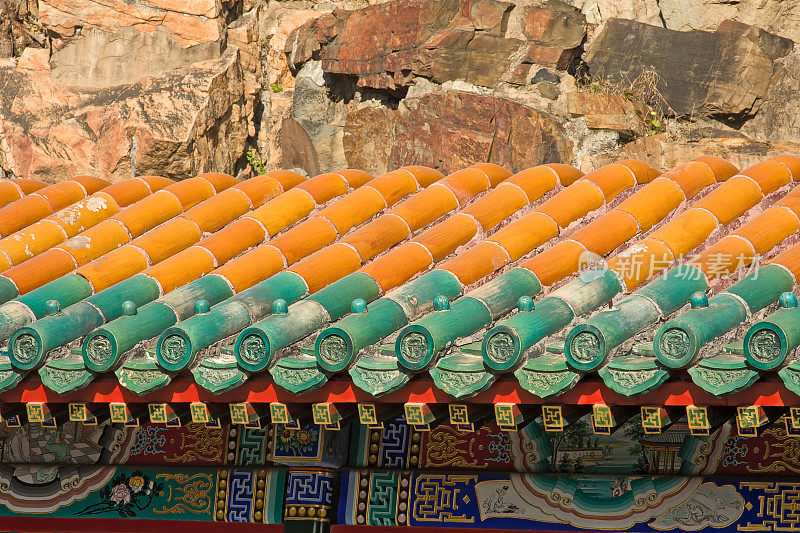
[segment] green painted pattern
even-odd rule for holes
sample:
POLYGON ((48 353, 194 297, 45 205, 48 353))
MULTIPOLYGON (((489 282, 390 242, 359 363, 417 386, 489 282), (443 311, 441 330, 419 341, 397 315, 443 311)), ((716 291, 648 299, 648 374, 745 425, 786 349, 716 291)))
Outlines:
POLYGON ((669 377, 670 373, 662 368, 653 357, 630 356, 612 359, 609 363, 598 370, 598 374, 611 389, 625 396, 630 397, 647 392, 659 386, 669 377))
POLYGON ((748 367, 744 357, 733 355, 722 354, 703 359, 687 370, 693 382, 706 391, 718 397, 744 390, 761 377, 761 373, 748 367))

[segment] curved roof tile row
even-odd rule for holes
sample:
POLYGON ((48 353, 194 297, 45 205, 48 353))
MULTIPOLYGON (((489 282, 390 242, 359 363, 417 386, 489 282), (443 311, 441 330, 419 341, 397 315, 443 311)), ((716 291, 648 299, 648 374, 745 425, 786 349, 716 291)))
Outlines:
POLYGON ((342 170, 306 179, 290 171, 275 171, 241 182, 227 175, 209 173, 177 183, 159 177, 140 177, 114 184, 83 177, 50 186, 24 179, 0 182, 0 302, 0 338, 8 340, 8 350, 0 355, 0 390, 9 390, 36 369, 45 386, 63 395, 87 386, 100 374, 113 371, 123 386, 142 395, 165 386, 179 373, 189 371, 200 386, 216 394, 242 386, 251 376, 269 373, 277 385, 298 394, 317 388, 337 374, 351 378, 355 386, 375 396, 396 390, 421 373, 429 374, 439 388, 458 398, 477 394, 499 379, 511 379, 543 399, 564 392, 592 373, 620 394, 635 395, 655 389, 677 370, 686 370, 699 386, 718 396, 741 390, 772 370, 796 386, 800 365, 791 354, 800 343, 798 300, 789 294, 800 271, 800 245, 787 246, 800 227, 800 193, 792 188, 800 175, 800 158, 780 155, 741 171, 717 157, 699 157, 662 174, 642 161, 621 161, 585 174, 564 164, 541 165, 513 175, 494 164, 478 164, 446 176, 425 167, 406 167, 375 177, 358 170, 342 170), (756 262, 764 254, 771 258, 763 267, 756 262), (733 274, 751 271, 734 283, 733 274))

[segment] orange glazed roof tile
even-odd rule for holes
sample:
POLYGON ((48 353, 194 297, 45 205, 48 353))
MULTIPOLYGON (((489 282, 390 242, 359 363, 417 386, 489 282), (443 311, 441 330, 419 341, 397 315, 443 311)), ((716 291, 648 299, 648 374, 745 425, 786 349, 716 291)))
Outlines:
MULTIPOLYGON (((749 327, 789 327, 790 297, 800 265, 794 237, 800 227, 800 204, 794 186, 800 176, 800 158, 780 155, 741 171, 722 159, 705 155, 661 173, 643 161, 620 161, 585 174, 562 163, 538 166, 513 175, 495 164, 478 164, 445 176, 429 167, 409 166, 378 176, 350 169, 307 178, 281 169, 243 181, 212 172, 179 182, 157 177, 139 177, 113 184, 85 176, 49 186, 30 180, 0 181, 0 388, 8 396, 33 383, 60 396, 92 388, 98 376, 108 374, 124 390, 143 395, 170 389, 172 381, 194 380, 198 395, 252 395, 251 384, 270 382, 275 397, 310 398, 344 380, 352 398, 390 396, 424 382, 457 398, 485 398, 486 390, 511 386, 535 399, 568 394, 590 382, 626 397, 666 388, 675 369, 687 370, 699 391, 724 397, 748 385, 717 386, 706 377, 720 368, 738 368, 753 382, 770 372, 787 387, 800 372, 787 357, 767 364, 740 343, 749 327), (754 313, 780 300, 776 316, 754 313), (701 318, 711 304, 725 320, 701 318)), ((778 344, 776 354, 797 348, 778 344)))

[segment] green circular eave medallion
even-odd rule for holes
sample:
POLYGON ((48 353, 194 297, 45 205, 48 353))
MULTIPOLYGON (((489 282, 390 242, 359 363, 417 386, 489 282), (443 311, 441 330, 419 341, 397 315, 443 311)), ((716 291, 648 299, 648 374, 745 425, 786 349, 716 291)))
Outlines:
POLYGON ((748 348, 753 358, 760 362, 769 362, 780 354, 780 340, 775 332, 768 329, 761 329, 754 333, 749 340, 748 348))
POLYGON ((416 326, 411 326, 396 339, 395 350, 399 363, 404 367, 413 370, 419 370, 423 368, 428 364, 433 353, 433 341, 428 332, 423 328, 416 326))
POLYGON ((12 337, 10 341, 11 348, 10 352, 12 365, 17 368, 25 370, 32 369, 41 358, 41 343, 38 335, 34 332, 23 329, 12 337))
POLYGON ((602 334, 596 327, 586 324, 582 324, 575 327, 568 335, 565 344, 565 355, 568 365, 578 370, 588 371, 593 370, 602 364, 605 357, 605 343, 602 334))
POLYGON ((267 350, 266 344, 264 340, 260 335, 254 333, 244 336, 241 340, 235 350, 239 360, 249 365, 257 365, 262 364, 266 358, 267 350))
POLYGON ((165 369, 174 371, 182 369, 186 363, 190 352, 190 345, 188 339, 179 333, 173 332, 162 336, 157 345, 157 356, 158 364, 165 369))
POLYGON ((342 332, 329 332, 324 335, 320 335, 315 345, 315 351, 319 365, 324 369, 333 372, 341 371, 347 366, 350 359, 352 348, 348 340, 348 336, 342 332))
POLYGON ((771 323, 762 323, 760 328, 758 325, 750 329, 745 336, 744 342, 745 352, 745 358, 750 365, 759 370, 771 370, 776 368, 782 364, 786 357, 787 353, 787 340, 785 334, 781 328, 771 323))
POLYGON ((661 363, 671 368, 678 368, 682 366, 690 355, 691 347, 691 341, 688 333, 684 329, 677 327, 672 327, 658 332, 655 339, 654 346, 657 358, 661 363))
POLYGON ((88 339, 84 352, 87 359, 87 366, 91 366, 92 369, 100 369, 104 370, 108 368, 108 365, 112 358, 114 351, 113 339, 103 334, 96 334, 88 339))
POLYGON ((515 365, 519 360, 520 344, 518 338, 510 331, 499 330, 493 332, 491 331, 485 336, 482 347, 482 353, 487 366, 495 370, 507 370, 515 365))

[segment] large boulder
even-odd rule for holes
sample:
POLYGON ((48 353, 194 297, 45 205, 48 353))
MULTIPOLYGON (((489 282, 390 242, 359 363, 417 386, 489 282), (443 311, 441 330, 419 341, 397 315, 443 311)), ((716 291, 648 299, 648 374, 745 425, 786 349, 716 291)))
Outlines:
POLYGON ((343 135, 343 147, 348 166, 365 170, 375 175, 380 175, 389 171, 389 163, 393 145, 393 141, 398 112, 381 106, 369 106, 357 110, 347 115, 343 135))
POLYGON ((244 86, 237 48, 231 47, 219 58, 203 61, 131 83, 102 88, 85 88, 58 83, 51 75, 47 51, 28 48, 18 61, 8 60, 0 64, 0 157, 0 168, 16 176, 55 182, 81 174, 89 174, 117 181, 136 175, 154 174, 180 179, 206 171, 234 172, 236 163, 244 151, 248 119, 244 114, 244 86))
POLYGON ((395 0, 353 11, 338 10, 304 25, 289 37, 285 50, 293 67, 298 68, 311 58, 321 58, 324 72, 358 77, 358 86, 380 89, 394 89, 409 85, 415 77, 423 77, 437 83, 460 80, 483 86, 494 86, 505 76, 517 79, 527 76, 527 70, 518 71, 518 66, 536 64, 566 68, 574 51, 580 44, 586 32, 585 20, 577 9, 558 0, 550 0, 541 7, 525 6, 521 31, 509 34, 509 20, 515 4, 494 0, 395 0))
POLYGON ((590 24, 598 24, 613 18, 628 19, 680 31, 701 30, 714 31, 726 20, 733 20, 761 28, 776 35, 800 42, 800 2, 793 0, 565 0, 570 4, 580 9, 590 24))
POLYGON ((417 98, 408 98, 397 111, 371 107, 361 108, 347 116, 344 134, 345 153, 348 164, 355 166, 360 164, 377 171, 413 164, 427 165, 448 173, 478 162, 494 162, 514 172, 534 166, 551 162, 570 162, 572 158, 572 145, 562 127, 545 114, 516 102, 491 96, 451 90, 431 93, 417 98))
MULTIPOLYGON (((516 85, 527 85, 531 80, 531 72, 534 65, 554 67, 565 71, 577 55, 587 31, 585 18, 579 10, 559 0, 549 0, 542 5, 524 5, 521 26, 521 30, 527 41, 527 45, 523 48, 524 54, 520 65, 514 69, 508 81, 516 85)), ((538 67, 532 72, 538 72, 538 67)))
POLYGON ((643 74, 654 73, 652 92, 672 112, 680 116, 710 116, 740 123, 754 115, 758 110, 767 92, 774 70, 774 61, 790 52, 792 43, 756 28, 728 21, 715 32, 697 31, 680 32, 627 20, 613 19, 607 22, 584 57, 592 79, 598 83, 618 88, 627 86, 643 74))

